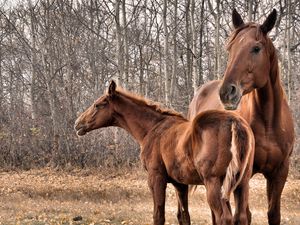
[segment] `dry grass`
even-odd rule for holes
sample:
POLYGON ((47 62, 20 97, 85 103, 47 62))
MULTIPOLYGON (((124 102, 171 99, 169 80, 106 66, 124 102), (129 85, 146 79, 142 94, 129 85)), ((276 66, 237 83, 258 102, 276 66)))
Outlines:
MULTIPOLYGON (((122 171, 55 171, 49 169, 35 170, 23 172, 0 172, 0 224, 8 225, 13 224, 39 225, 50 224, 131 224, 142 225, 151 224, 152 220, 152 199, 147 186, 147 175, 142 169, 138 169, 122 171), (72 221, 77 216, 83 217, 80 221, 72 221)), ((282 224, 300 225, 300 179, 289 178, 283 193, 282 202, 282 224)), ((267 208, 265 190, 265 181, 262 176, 256 175, 251 181, 250 205, 253 215, 253 224, 258 225, 267 224, 266 215, 267 208)), ((211 224, 210 217, 210 211, 205 200, 205 188, 199 187, 195 193, 190 197, 190 211, 192 220, 192 224, 211 224)), ((169 184, 167 192, 166 217, 166 224, 177 224, 176 216, 177 206, 175 194, 173 187, 169 184)))

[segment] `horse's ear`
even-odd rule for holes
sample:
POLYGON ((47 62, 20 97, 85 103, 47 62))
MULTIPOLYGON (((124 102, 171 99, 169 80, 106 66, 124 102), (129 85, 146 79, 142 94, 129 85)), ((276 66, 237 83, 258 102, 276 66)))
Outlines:
POLYGON ((276 9, 273 9, 273 10, 269 16, 267 18, 264 23, 260 26, 261 30, 264 34, 266 34, 274 27, 277 17, 277 13, 276 9))
POLYGON ((108 94, 112 96, 113 95, 115 94, 116 90, 116 86, 117 86, 114 80, 113 79, 110 83, 108 91, 108 94))
POLYGON ((236 29, 242 26, 243 24, 244 26, 244 22, 240 15, 235 8, 234 10, 233 8, 232 15, 232 22, 234 26, 235 30, 236 29))

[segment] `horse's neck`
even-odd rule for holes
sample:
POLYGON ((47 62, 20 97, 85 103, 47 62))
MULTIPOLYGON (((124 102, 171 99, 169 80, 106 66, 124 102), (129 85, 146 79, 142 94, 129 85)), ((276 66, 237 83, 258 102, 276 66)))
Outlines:
POLYGON ((135 105, 132 101, 129 105, 125 103, 120 106, 116 107, 116 110, 114 114, 115 125, 124 129, 130 133, 140 144, 147 134, 153 127, 157 125, 158 122, 162 120, 164 116, 145 106, 135 105))
POLYGON ((271 79, 264 87, 263 87, 254 91, 249 94, 248 104, 252 104, 251 106, 247 105, 248 109, 247 111, 251 114, 248 120, 257 120, 252 116, 259 117, 264 124, 267 129, 273 129, 275 124, 275 123, 279 122, 282 116, 282 105, 284 98, 282 88, 280 83, 280 79, 278 76, 276 82, 272 83, 271 79), (249 110, 249 108, 252 109, 253 110, 249 110))

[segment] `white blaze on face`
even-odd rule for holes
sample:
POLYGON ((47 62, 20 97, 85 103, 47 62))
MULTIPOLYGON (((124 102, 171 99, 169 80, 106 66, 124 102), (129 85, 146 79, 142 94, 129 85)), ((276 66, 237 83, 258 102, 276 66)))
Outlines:
POLYGON ((240 44, 244 39, 245 37, 244 36, 239 40, 240 44))

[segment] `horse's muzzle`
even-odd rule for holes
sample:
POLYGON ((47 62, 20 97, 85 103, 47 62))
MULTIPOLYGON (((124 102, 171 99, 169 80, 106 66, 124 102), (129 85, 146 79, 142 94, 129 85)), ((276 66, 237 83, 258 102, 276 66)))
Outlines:
POLYGON ((226 110, 236 110, 238 106, 242 96, 240 89, 237 85, 231 83, 231 84, 222 85, 219 93, 220 99, 226 110))

